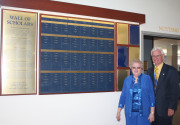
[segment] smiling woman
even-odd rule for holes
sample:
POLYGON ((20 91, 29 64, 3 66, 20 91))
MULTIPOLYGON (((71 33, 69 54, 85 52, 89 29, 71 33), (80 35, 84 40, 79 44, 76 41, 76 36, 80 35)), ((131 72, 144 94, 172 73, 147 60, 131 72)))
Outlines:
POLYGON ((143 68, 143 64, 139 59, 135 59, 131 62, 130 67, 135 78, 136 80, 141 73, 143 68))
POLYGON ((117 115, 116 117, 119 122, 120 118, 121 120, 120 113, 124 106, 125 106, 126 124, 127 125, 150 125, 153 120, 154 122, 154 112, 155 100, 152 80, 151 80, 150 76, 143 74, 142 75, 143 64, 139 59, 135 59, 131 62, 130 67, 132 71, 132 75, 128 76, 124 81, 123 87, 121 95, 119 102, 117 113, 117 115))

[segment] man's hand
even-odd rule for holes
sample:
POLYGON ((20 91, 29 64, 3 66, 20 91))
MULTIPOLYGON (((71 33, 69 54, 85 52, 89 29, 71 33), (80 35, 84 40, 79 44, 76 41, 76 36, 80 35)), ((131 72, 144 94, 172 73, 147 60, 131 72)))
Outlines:
POLYGON ((168 109, 168 115, 169 117, 174 115, 174 110, 172 109, 168 109))

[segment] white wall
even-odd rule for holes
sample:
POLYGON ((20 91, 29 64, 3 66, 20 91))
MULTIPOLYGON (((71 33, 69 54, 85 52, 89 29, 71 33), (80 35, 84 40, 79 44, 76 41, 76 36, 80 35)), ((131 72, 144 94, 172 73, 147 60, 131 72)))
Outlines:
POLYGON ((180 11, 179 4, 180 6, 180 1, 178 0, 84 0, 53 0, 56 1, 66 2, 80 4, 86 5, 99 7, 112 9, 125 11, 144 14, 146 15, 146 23, 141 26, 141 29, 144 31, 157 32, 180 35, 180 15, 178 14, 180 11), (179 29, 179 32, 165 31, 159 30, 159 26, 175 28, 179 29))
MULTIPOLYGON (((116 121, 116 113, 120 92, 101 92, 99 93, 90 93, 68 94, 46 95, 34 95, 12 96, 0 96, 0 125, 120 125, 118 124, 125 125, 125 119, 122 111, 122 119, 120 123, 116 121)), ((176 28, 180 30, 180 15, 179 17, 180 7, 179 9, 180 1, 178 0, 151 0, 147 1, 141 0, 96 0, 62 0, 62 2, 70 2, 80 4, 120 10, 132 12, 146 14, 146 23, 141 26, 141 31, 153 32, 169 34, 180 35, 180 31, 178 32, 163 31, 159 30, 159 26, 169 27, 176 28)))
POLYGON ((118 123, 115 118, 116 112, 117 102, 120 94, 115 92, 116 93, 111 93, 94 93, 72 94, 50 95, 40 95, 10 96, 6 96, 0 97, 0 124, 3 125, 102 125, 117 125, 118 123))

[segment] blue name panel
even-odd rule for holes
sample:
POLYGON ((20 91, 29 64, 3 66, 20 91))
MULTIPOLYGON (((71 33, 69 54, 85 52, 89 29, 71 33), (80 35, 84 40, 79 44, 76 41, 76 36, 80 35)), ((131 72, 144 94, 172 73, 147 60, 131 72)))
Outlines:
POLYGON ((40 94, 51 94, 64 93, 91 92, 95 92, 114 91, 114 23, 110 22, 97 21, 91 20, 62 17, 43 15, 41 15, 41 25, 40 48, 41 52, 40 53, 40 94))

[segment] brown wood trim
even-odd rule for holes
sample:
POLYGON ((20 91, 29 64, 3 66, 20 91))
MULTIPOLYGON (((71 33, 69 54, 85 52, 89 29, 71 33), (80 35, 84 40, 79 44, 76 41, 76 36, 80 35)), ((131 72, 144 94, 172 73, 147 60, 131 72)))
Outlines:
POLYGON ((0 4, 1 6, 5 6, 14 7, 31 9, 49 11, 54 12, 58 12, 65 13, 82 15, 89 16, 105 18, 112 19, 120 20, 125 21, 136 22, 141 24, 145 23, 145 15, 136 13, 122 11, 96 7, 83 5, 69 3, 61 2, 46 0, 7 0, 0 0, 0 4))
POLYGON ((114 37, 114 90, 117 91, 118 89, 118 79, 117 74, 118 76, 117 71, 118 71, 117 68, 118 67, 117 64, 117 55, 118 57, 117 50, 117 23, 115 23, 114 37))
POLYGON ((131 68, 129 67, 117 67, 117 69, 125 69, 129 70, 131 68))

